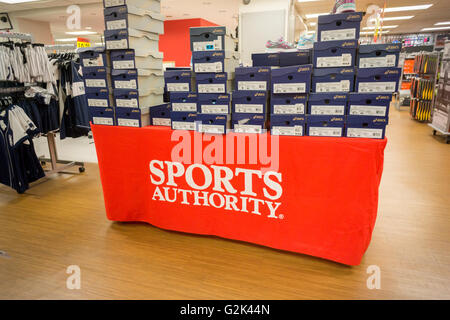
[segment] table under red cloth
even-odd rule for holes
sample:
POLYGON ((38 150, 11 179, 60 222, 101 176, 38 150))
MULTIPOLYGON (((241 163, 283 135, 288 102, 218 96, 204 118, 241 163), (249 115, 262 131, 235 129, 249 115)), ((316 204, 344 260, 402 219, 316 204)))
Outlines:
MULTIPOLYGON (((348 138, 302 137, 273 137, 269 134, 258 135, 258 150, 265 150, 261 142, 268 141, 269 148, 279 142, 279 161, 272 159, 270 169, 262 156, 255 162, 248 154, 244 161, 236 164, 228 163, 226 156, 214 158, 217 163, 212 165, 210 158, 198 156, 198 150, 202 150, 205 155, 217 156, 219 148, 232 150, 221 135, 203 135, 186 131, 178 132, 165 127, 153 127, 135 128, 92 125, 98 158, 107 216, 112 221, 135 221, 146 222, 162 229, 205 235, 212 235, 310 255, 349 265, 358 265, 370 242, 377 215, 378 191, 383 169, 384 151, 387 140, 348 138), (178 154, 185 158, 173 160, 173 154, 178 154)), ((245 146, 246 152, 254 151, 251 140, 245 146)), ((236 158, 242 146, 236 142, 234 149, 236 158)), ((238 139, 239 134, 234 134, 233 139, 238 139)))

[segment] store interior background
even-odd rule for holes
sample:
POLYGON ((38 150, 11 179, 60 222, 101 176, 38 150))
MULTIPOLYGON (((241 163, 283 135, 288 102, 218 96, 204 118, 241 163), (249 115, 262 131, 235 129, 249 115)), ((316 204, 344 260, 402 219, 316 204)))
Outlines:
MULTIPOLYGON (((318 18, 314 14, 330 12, 335 0, 252 0, 247 4, 242 0, 161 0, 162 13, 165 17, 165 34, 160 37, 160 51, 164 53, 165 66, 189 66, 190 60, 189 35, 189 27, 215 25, 225 25, 229 33, 235 38, 244 65, 250 65, 252 52, 265 52, 265 45, 268 40, 276 40, 282 37, 290 42, 297 41, 301 35, 314 32, 318 18)), ((32 34, 35 42, 46 44, 75 44, 77 37, 88 38, 93 46, 103 45, 102 37, 104 30, 103 5, 101 0, 39 0, 31 2, 11 4, 0 3, 0 12, 8 12, 14 28, 12 31, 32 34), (67 23, 70 13, 67 9, 76 4, 81 8, 81 28, 77 30, 68 29, 67 23)), ((387 42, 401 35, 419 33, 425 36, 432 35, 421 29, 435 27, 434 23, 445 21, 445 16, 450 10, 450 1, 446 0, 435 1, 411 0, 387 0, 388 7, 412 6, 433 3, 433 6, 425 10, 404 11, 385 13, 385 17, 412 16, 412 18, 401 20, 386 21, 384 26, 398 26, 394 28, 386 28, 384 32, 387 42)), ((79 139, 67 139, 63 142, 56 140, 60 158, 64 158, 87 162, 97 162, 95 147, 92 139, 86 137, 79 139)), ((369 5, 374 4, 382 7, 385 1, 359 0, 356 3, 358 11, 366 11, 369 5)), ((45 137, 36 140, 36 150, 39 155, 49 156, 45 137)), ((373 30, 362 30, 365 42, 372 42, 373 30)), ((362 27, 367 25, 368 13, 362 22, 362 27)))
MULTIPOLYGON (((361 266, 352 268, 312 257, 274 250, 235 241, 168 232, 142 224, 134 224, 125 229, 122 224, 109 222, 105 217, 98 166, 89 164, 84 175, 55 175, 20 198, 12 191, 1 194, 3 202, 11 213, 3 216, 9 227, 4 229, 0 242, 10 239, 5 234, 13 230, 19 240, 13 247, 24 264, 13 264, 3 275, 12 279, 13 285, 3 282, 3 289, 13 297, 48 299, 108 298, 185 299, 371 299, 417 299, 450 297, 450 268, 448 198, 449 149, 443 140, 432 135, 432 129, 425 124, 412 120, 407 107, 400 110, 391 107, 383 178, 380 189, 379 213, 372 242, 361 266), (87 287, 84 291, 76 292, 65 289, 65 266, 78 260, 84 267, 87 287), (367 267, 375 263, 382 269, 382 290, 367 290, 367 267)), ((246 6, 242 0, 161 0, 162 12, 166 17, 165 34, 160 38, 167 65, 184 66, 189 59, 187 36, 189 26, 209 24, 225 25, 232 34, 239 28, 239 48, 244 64, 248 64, 251 52, 264 52, 266 41, 283 37, 289 41, 297 40, 301 33, 315 30, 316 18, 306 18, 309 14, 328 13, 333 6, 335 0, 253 0, 246 6), (257 18, 261 12, 266 15, 281 11, 281 18, 270 20, 257 18), (239 24, 245 14, 256 17, 245 29, 239 24)), ((0 12, 9 12, 15 32, 32 33, 35 42, 47 44, 71 44, 77 36, 90 39, 92 45, 101 45, 104 30, 102 0, 39 0, 20 4, 0 4, 0 12), (75 3, 81 7, 81 30, 67 29, 67 7, 75 3)), ((450 32, 450 24, 435 26, 437 22, 450 22, 450 0, 386 0, 388 7, 434 4, 426 10, 390 12, 385 17, 414 16, 405 20, 386 21, 386 25, 397 27, 384 30, 387 42, 399 35, 422 34, 436 36, 421 29, 443 27, 442 33, 450 32)), ((56 140, 59 158, 96 163, 97 159, 93 138, 83 137, 76 139, 56 140)), ((369 3, 383 7, 384 0, 356 0, 358 11, 365 11, 369 3)), ((34 140, 38 156, 49 154, 45 138, 34 140)), ((373 38, 369 30, 364 30, 364 42, 373 38)), ((367 16, 361 24, 366 26, 367 16)))

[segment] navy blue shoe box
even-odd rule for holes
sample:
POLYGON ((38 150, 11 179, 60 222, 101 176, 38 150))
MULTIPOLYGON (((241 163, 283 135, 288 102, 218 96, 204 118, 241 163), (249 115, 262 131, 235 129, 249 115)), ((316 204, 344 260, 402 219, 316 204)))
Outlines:
POLYGON ((171 127, 171 109, 172 107, 170 103, 160 105, 151 107, 150 110, 150 124, 156 126, 167 126, 171 127))
POLYGON ((270 88, 271 68, 267 67, 240 67, 235 69, 235 87, 237 91, 268 91, 270 88))
POLYGON ((171 121, 172 129, 177 130, 189 130, 194 131, 196 130, 196 126, 195 122, 197 121, 197 112, 171 112, 171 121))
POLYGON ((359 48, 358 60, 357 64, 359 68, 369 68, 392 67, 397 67, 399 62, 399 57, 402 45, 400 44, 392 44, 379 44, 361 45, 359 48))
POLYGON ((88 107, 99 107, 108 108, 112 107, 109 90, 106 88, 104 89, 100 89, 95 92, 87 93, 86 94, 87 101, 88 107))
POLYGON ((401 74, 402 73, 401 68, 367 68, 359 69, 356 78, 356 86, 357 92, 362 93, 390 93, 398 91, 399 82, 401 74))
POLYGON ((312 65, 301 65, 303 66, 298 66, 282 67, 277 69, 273 69, 271 73, 271 90, 273 94, 307 93, 311 92, 310 91, 311 85, 312 65))
POLYGON ((252 63, 253 67, 278 67, 295 66, 308 64, 312 63, 311 55, 312 53, 311 49, 302 49, 291 52, 269 53, 262 53, 252 54, 252 63))
POLYGON ((268 95, 266 91, 234 91, 232 94, 232 113, 257 114, 263 114, 263 115, 268 113, 268 95))
POLYGON ((109 84, 108 77, 110 76, 106 67, 90 67, 92 68, 83 69, 83 77, 85 85, 85 93, 94 93, 101 89, 109 89, 108 82, 109 84))
POLYGON ((358 40, 344 40, 342 41, 337 41, 315 42, 314 45, 313 58, 313 62, 314 68, 326 68, 347 67, 351 67, 355 66, 356 54, 357 54, 358 40))
POLYGON ((348 68, 332 68, 314 69, 312 80, 312 92, 317 93, 340 92, 354 92, 355 70, 353 66, 348 68))
POLYGON ((390 104, 392 97, 391 93, 382 94, 376 93, 350 93, 348 100, 348 109, 347 114, 350 116, 363 116, 384 117, 388 117, 390 104))
POLYGON ((305 115, 285 114, 272 114, 270 119, 271 127, 271 135, 296 136, 305 136, 305 129, 306 117, 305 115))
POLYGON ((213 94, 202 94, 198 95, 198 107, 197 112, 200 114, 211 114, 224 115, 230 114, 230 95, 227 93, 213 94))
POLYGON ((347 102, 348 96, 344 93, 313 93, 309 95, 308 108, 308 114, 313 115, 326 115, 343 116, 346 114, 347 106, 347 102))
POLYGON ((280 64, 280 54, 278 53, 254 53, 256 54, 252 54, 252 66, 255 67, 272 67, 270 66, 278 67, 280 64))
POLYGON ((386 117, 360 116, 358 115, 347 115, 346 132, 346 137, 363 138, 384 139, 386 127, 388 123, 388 118, 386 117))
POLYGON ((320 15, 318 18, 317 29, 317 42, 340 40, 355 40, 359 39, 360 31, 360 26, 363 15, 363 12, 351 12, 347 13, 326 15, 320 15))
POLYGON ((168 70, 164 72, 165 90, 170 93, 175 92, 191 92, 192 74, 190 70, 180 69, 182 70, 168 70))
POLYGON ((198 132, 212 134, 226 134, 228 129, 230 129, 230 114, 208 114, 202 113, 197 115, 196 129, 198 132))
POLYGON ((305 115, 307 112, 307 106, 308 94, 283 94, 281 95, 272 95, 270 104, 271 104, 270 112, 272 117, 275 115, 283 115, 287 114, 294 115, 305 115))
POLYGON ((312 50, 310 49, 303 49, 292 52, 280 52, 279 54, 279 58, 280 62, 279 65, 280 67, 295 66, 311 64, 312 62, 312 50))
POLYGON ((225 51, 198 51, 192 53, 192 57, 193 69, 195 73, 221 73, 225 72, 224 65, 225 67, 225 51))
POLYGON ((306 134, 307 136, 328 137, 343 137, 345 132, 345 116, 340 116, 318 115, 307 115, 306 134))
POLYGON ((232 115, 232 129, 237 133, 262 133, 267 127, 267 116, 264 114, 253 114, 237 113, 232 115))
POLYGON ((115 108, 116 124, 117 126, 136 127, 140 127, 142 126, 141 117, 141 109, 135 108, 115 108))
POLYGON ((198 94, 213 93, 227 93, 227 81, 228 77, 226 73, 197 73, 196 76, 196 86, 198 94))
POLYGON ((170 95, 170 101, 172 105, 172 112, 197 112, 198 108, 198 94, 194 92, 171 92, 170 95))
POLYGON ((225 46, 226 28, 222 26, 216 27, 190 27, 190 38, 191 52, 206 51, 216 51, 225 50, 225 46))
POLYGON ((114 108, 110 107, 109 108, 99 107, 91 107, 89 108, 90 120, 91 122, 96 125, 108 125, 112 126, 116 125, 114 108))
POLYGON ((109 67, 107 57, 105 52, 104 47, 97 47, 93 48, 85 48, 79 49, 79 55, 82 67, 88 70, 88 68, 97 67, 109 67))

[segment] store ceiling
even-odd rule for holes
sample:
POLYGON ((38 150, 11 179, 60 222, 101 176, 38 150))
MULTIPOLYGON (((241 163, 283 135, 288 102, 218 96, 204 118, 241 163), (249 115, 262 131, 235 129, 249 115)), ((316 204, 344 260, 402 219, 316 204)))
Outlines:
MULTIPOLYGON (((90 36, 95 42, 104 30, 102 0, 41 0, 32 2, 17 4, 7 4, 0 2, 0 12, 11 12, 14 16, 33 20, 50 22, 54 39, 71 37, 65 34, 67 30, 66 23, 68 14, 66 10, 69 5, 78 4, 82 10, 82 27, 98 32, 97 36, 90 36)), ((237 26, 237 14, 241 0, 161 0, 162 12, 168 20, 196 18, 203 18, 233 29, 237 26)), ((420 32, 421 28, 432 27, 438 22, 450 21, 450 0, 386 0, 387 7, 410 6, 424 4, 433 4, 433 6, 425 10, 405 11, 386 13, 385 17, 414 16, 414 18, 407 20, 386 21, 384 25, 397 25, 398 27, 391 29, 389 34, 420 32)), ((330 12, 336 0, 325 0, 309 1, 302 0, 295 3, 297 11, 304 18, 309 14, 330 12)), ((382 7, 385 0, 356 0, 358 11, 365 11, 370 4, 375 4, 382 7)), ((318 18, 309 18, 307 22, 316 22, 318 18)), ((367 16, 362 23, 366 26, 367 16)))
MULTIPOLYGON (((422 28, 435 27, 434 23, 441 22, 450 21, 450 0, 360 0, 356 0, 357 10, 365 12, 369 5, 374 4, 382 8, 386 2, 386 8, 396 7, 411 6, 429 4, 434 4, 429 8, 424 10, 404 11, 385 13, 385 17, 414 16, 413 18, 406 20, 385 21, 383 25, 392 26, 398 25, 398 27, 385 30, 390 30, 389 34, 406 33, 418 33, 422 28)), ((335 0, 325 0, 311 1, 304 2, 296 2, 296 9, 303 18, 308 14, 323 13, 330 12, 334 5, 335 0)), ((367 19, 369 15, 367 15, 362 22, 362 27, 367 26, 367 19)), ((317 22, 317 18, 309 19, 305 20, 309 22, 317 22)))

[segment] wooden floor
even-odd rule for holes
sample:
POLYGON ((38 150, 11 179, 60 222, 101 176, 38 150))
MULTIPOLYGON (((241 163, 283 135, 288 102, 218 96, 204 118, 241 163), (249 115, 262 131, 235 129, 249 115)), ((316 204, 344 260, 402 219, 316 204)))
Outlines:
POLYGON ((18 195, 6 188, 0 187, 0 251, 4 251, 10 257, 0 256, 0 298, 8 299, 267 299, 409 299, 450 298, 450 146, 433 136, 429 127, 409 119, 408 111, 399 112, 394 109, 391 113, 391 122, 385 160, 385 169, 380 192, 379 215, 371 244, 360 266, 350 267, 303 255, 284 252, 248 244, 211 237, 196 236, 164 231, 148 225, 111 223, 105 217, 102 194, 97 165, 89 165, 84 175, 61 175, 34 187, 25 195, 18 195), (66 268, 71 265, 80 265, 82 286, 81 290, 67 290, 66 285, 66 268), (367 276, 366 269, 370 264, 381 267, 381 290, 369 290, 366 285, 367 276))

